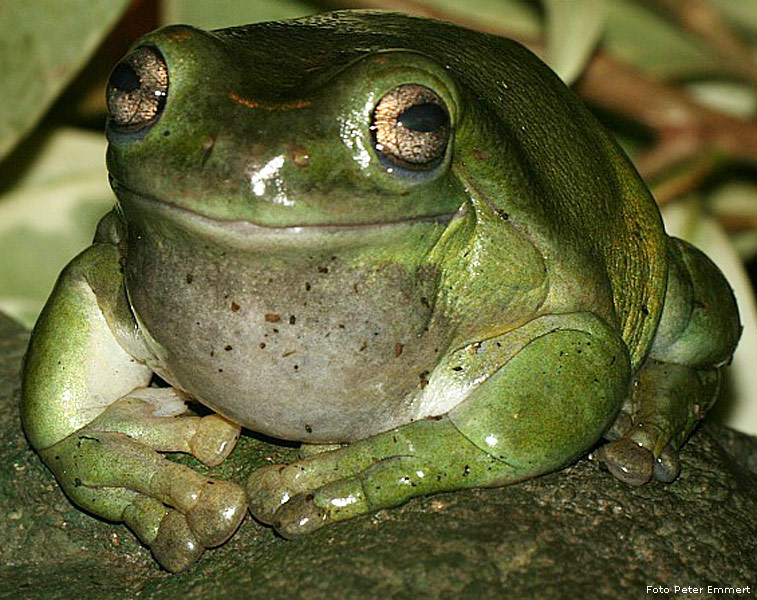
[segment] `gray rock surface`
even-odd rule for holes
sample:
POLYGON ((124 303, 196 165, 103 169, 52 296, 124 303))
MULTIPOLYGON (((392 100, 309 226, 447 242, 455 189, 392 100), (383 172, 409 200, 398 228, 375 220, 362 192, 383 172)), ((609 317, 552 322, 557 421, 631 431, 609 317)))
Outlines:
MULTIPOLYGON (((213 599, 401 599, 608 598, 681 597, 672 586, 701 586, 706 590, 695 598, 754 597, 757 580, 757 440, 711 425, 696 433, 682 455, 683 473, 675 483, 628 488, 587 458, 563 471, 503 489, 465 491, 414 500, 404 506, 330 527, 306 537, 287 542, 249 518, 229 544, 209 552, 188 574, 165 574, 123 526, 99 521, 73 508, 25 440, 18 421, 19 371, 28 333, 5 317, 0 318, 0 599, 213 599), (706 593, 707 586, 752 586, 749 594, 734 596, 706 593), (646 585, 666 586, 671 592, 648 596, 646 585)), ((251 469, 272 460, 290 460, 296 451, 246 436, 230 460, 212 472, 242 482, 251 469)))

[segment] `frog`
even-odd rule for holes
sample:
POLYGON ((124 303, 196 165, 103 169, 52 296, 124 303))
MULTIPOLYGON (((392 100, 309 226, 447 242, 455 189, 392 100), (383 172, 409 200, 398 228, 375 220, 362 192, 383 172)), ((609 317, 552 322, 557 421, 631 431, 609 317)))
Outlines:
POLYGON ((742 331, 733 292, 718 268, 698 249, 666 234, 655 200, 620 146, 574 94, 537 56, 516 41, 425 18, 374 11, 339 11, 302 18, 206 31, 183 25, 170 25, 140 39, 115 67, 108 82, 107 165, 117 204, 98 224, 93 243, 64 268, 32 333, 24 364, 21 409, 25 434, 73 503, 94 516, 126 525, 166 571, 181 572, 232 536, 248 513, 288 539, 430 494, 510 485, 567 467, 591 452, 624 486, 673 481, 680 472, 679 450, 714 402, 722 373, 742 331), (211 467, 221 464, 233 450, 243 429, 310 448, 289 464, 267 464, 238 483, 202 473, 173 455, 182 452, 211 467))

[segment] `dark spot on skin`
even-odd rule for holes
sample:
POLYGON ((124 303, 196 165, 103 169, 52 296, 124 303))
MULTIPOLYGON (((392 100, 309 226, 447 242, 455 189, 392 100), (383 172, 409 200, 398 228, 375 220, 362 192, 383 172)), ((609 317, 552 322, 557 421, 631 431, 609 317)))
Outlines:
POLYGON ((306 291, 310 291, 311 289, 311 284, 308 282, 306 282, 305 285, 305 289, 306 291))
POLYGON ((193 273, 192 275, 191 273, 186 275, 186 279, 185 279, 187 284, 191 284, 193 281, 193 273))
POLYGON ((308 152, 304 147, 297 145, 290 147, 289 151, 292 162, 298 167, 304 167, 308 165, 310 161, 310 156, 308 152))
POLYGON ((238 312, 240 308, 240 305, 233 301, 232 300, 230 307, 232 312, 238 312))
POLYGON ((359 349, 359 351, 364 351, 367 347, 367 343, 364 342, 359 349))
POLYGON ((642 305, 641 307, 641 311, 643 315, 647 316, 649 313, 648 309, 646 305, 642 305))
POLYGON ((307 494, 307 495, 305 498, 306 501, 311 502, 314 500, 314 495, 312 494, 307 494))
POLYGON ((353 289, 354 293, 359 295, 359 292, 357 283, 356 283, 354 284, 353 285, 353 289))
POLYGON ((299 368, 299 366, 298 365, 294 365, 293 368, 296 372, 299 368))
POLYGON ((296 317, 293 315, 291 315, 289 319, 289 323, 290 325, 294 325, 296 322, 296 317))
POLYGON ((210 356, 213 357, 215 356, 215 354, 214 350, 211 350, 210 352, 210 356))
POLYGON ((497 214, 504 220, 508 220, 509 218, 509 214, 503 210, 499 209, 498 211, 497 209, 497 214))
POLYGON ((210 480, 206 480, 206 484, 210 485, 214 485, 215 483, 214 481, 210 480))
POLYGON ((74 486, 77 487, 81 487, 83 484, 80 478, 79 477, 75 477, 74 480, 74 486))
POLYGON ((279 329, 275 328, 272 329, 273 333, 278 333, 279 331, 279 329))
POLYGON ((196 321, 196 325, 199 326, 200 326, 200 322, 198 321, 196 321))
POLYGON ((170 131, 168 130, 164 130, 162 134, 165 138, 166 137, 170 136, 170 131))
POLYGON ((321 273, 327 273, 329 272, 329 268, 325 266, 319 266, 318 268, 318 272, 321 273))
POLYGON ((338 323, 338 327, 341 329, 345 329, 345 325, 340 323, 339 325, 338 323))
POLYGON ((266 346, 267 345, 263 342, 262 341, 259 345, 260 350, 261 349, 264 349, 266 346))
POLYGON ((280 322, 282 317, 278 314, 272 313, 266 313, 264 316, 264 320, 267 322, 275 323, 276 322, 280 322))
POLYGON ((472 153, 475 159, 481 161, 488 160, 491 154, 486 150, 482 150, 478 148, 473 148, 472 153))
POLYGON ((427 308, 430 308, 430 303, 428 298, 426 297, 421 297, 421 299, 420 300, 422 305, 427 308))
POLYGON ((419 375, 420 381, 420 385, 421 389, 425 388, 428 385, 429 381, 428 377, 430 373, 428 370, 421 372, 419 375))
POLYGON ((282 354, 282 357, 287 357, 292 355, 297 352, 295 351, 297 350, 293 350, 282 354))
POLYGON ((308 433, 312 433, 312 427, 308 424, 306 424, 305 427, 306 432, 308 433))
POLYGON ((213 150, 215 146, 216 142, 215 136, 209 137, 202 141, 202 145, 203 153, 201 159, 201 166, 205 166, 206 163, 212 154, 213 150))
POLYGON ((223 371, 222 367, 221 369, 220 367, 218 370, 219 373, 222 373, 223 371))
POLYGON ((92 441, 99 443, 101 441, 96 437, 95 437, 84 435, 82 435, 78 437, 77 447, 81 447, 81 444, 83 440, 87 440, 92 441))
POLYGON ((471 469, 469 465, 465 465, 463 472, 463 476, 465 477, 469 475, 471 471, 471 469))
POLYGON ((233 349, 231 345, 226 345, 224 348, 225 351, 231 351, 233 349))
POLYGON ((453 371, 457 371, 458 372, 463 370, 463 367, 461 366, 457 366, 452 368, 453 371))
POLYGON ((402 353, 404 348, 404 344, 398 343, 396 343, 394 347, 394 351, 395 357, 399 357, 402 353))

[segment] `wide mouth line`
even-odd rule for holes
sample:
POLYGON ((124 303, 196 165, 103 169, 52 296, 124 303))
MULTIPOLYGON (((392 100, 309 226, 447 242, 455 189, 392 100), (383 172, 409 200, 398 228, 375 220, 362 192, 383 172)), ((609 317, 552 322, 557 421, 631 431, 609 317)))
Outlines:
POLYGON ((112 176, 109 176, 111 186, 117 194, 124 191, 143 202, 162 207, 169 211, 210 222, 218 226, 227 226, 232 228, 247 227, 263 232, 280 233, 315 232, 334 232, 372 230, 385 227, 390 228, 394 226, 410 225, 418 223, 436 223, 447 224, 456 218, 464 216, 466 212, 465 204, 455 211, 429 215, 425 215, 391 221, 373 221, 357 223, 298 223, 286 225, 271 225, 243 219, 224 219, 216 218, 156 197, 151 195, 133 190, 112 176))

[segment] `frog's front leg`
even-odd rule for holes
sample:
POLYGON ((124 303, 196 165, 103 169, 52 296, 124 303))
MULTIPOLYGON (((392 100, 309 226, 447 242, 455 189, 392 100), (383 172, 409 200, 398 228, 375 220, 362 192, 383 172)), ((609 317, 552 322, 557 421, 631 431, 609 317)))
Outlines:
POLYGON ((642 485, 652 478, 667 482, 674 480, 680 471, 678 451, 715 401, 722 368, 729 360, 736 346, 741 331, 736 303, 729 285, 718 269, 705 255, 689 244, 670 237, 668 256, 668 283, 663 314, 650 354, 635 376, 632 394, 607 435, 611 442, 600 449, 598 455, 616 477, 632 485, 642 485))
POLYGON ((425 392, 429 394, 458 393, 465 399, 445 416, 424 419, 331 452, 309 457, 288 465, 273 465, 254 472, 246 485, 251 512, 261 521, 273 524, 282 535, 291 536, 310 531, 329 523, 398 504, 416 496, 462 488, 504 485, 558 469, 585 453, 609 426, 628 391, 630 375, 628 350, 618 336, 599 319, 588 313, 543 316, 501 337, 480 341, 451 354, 433 374, 425 392))
POLYGON ((27 437, 54 474, 69 497, 80 507, 108 520, 125 522, 169 571, 180 571, 196 560, 206 548, 222 543, 235 531, 245 513, 244 491, 234 483, 214 480, 163 457, 158 451, 189 452, 208 464, 219 464, 234 447, 240 428, 215 415, 207 417, 178 416, 187 409, 181 397, 173 389, 147 389, 153 371, 143 363, 148 357, 124 297, 119 267, 118 249, 112 244, 97 243, 76 258, 64 271, 36 326, 25 361, 22 406, 22 417, 27 437))

